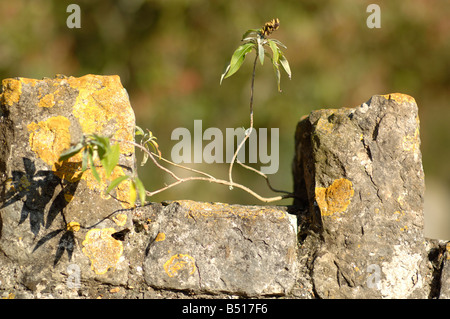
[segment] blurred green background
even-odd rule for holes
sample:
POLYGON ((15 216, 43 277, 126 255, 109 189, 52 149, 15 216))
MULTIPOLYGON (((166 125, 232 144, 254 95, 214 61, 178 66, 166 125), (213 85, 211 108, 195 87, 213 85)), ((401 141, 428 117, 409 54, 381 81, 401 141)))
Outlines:
MULTIPOLYGON (((207 127, 232 128, 249 126, 249 104, 252 58, 247 59, 240 71, 219 85, 220 76, 237 46, 244 31, 251 28, 259 28, 267 21, 278 16, 281 22, 280 29, 271 36, 288 46, 284 51, 292 70, 292 81, 282 74, 282 93, 277 92, 274 74, 269 60, 263 67, 258 64, 255 85, 255 128, 280 128, 280 166, 277 174, 271 176, 273 187, 290 191, 292 187, 291 164, 294 153, 294 130, 299 119, 314 109, 356 106, 368 100, 372 95, 399 92, 414 96, 419 106, 423 160, 427 184, 427 213, 442 212, 441 217, 428 218, 428 225, 435 223, 449 230, 448 195, 450 180, 450 128, 450 1, 431 2, 423 0, 362 1, 358 0, 328 1, 307 0, 303 1, 165 0, 68 1, 30 0, 4 1, 0 1, 0 75, 2 79, 17 76, 35 78, 52 77, 56 74, 79 76, 87 74, 118 74, 128 92, 139 126, 150 129, 156 135, 163 154, 168 158, 175 141, 171 141, 171 132, 178 127, 193 129, 194 120, 202 119, 204 131, 207 127), (367 6, 373 2, 381 6, 381 29, 371 29, 366 26, 367 6), (65 11, 72 2, 81 7, 81 29, 69 29, 65 21, 71 13, 65 11)), ((262 204, 243 191, 205 182, 189 182, 157 195, 150 200, 184 199, 249 204, 262 204)), ((266 196, 274 196, 260 177, 235 165, 233 179, 266 196)), ((149 164, 139 170, 147 189, 154 190, 171 181, 169 177, 149 164)), ((188 165, 203 170, 221 178, 227 178, 228 164, 188 165)), ((275 204, 291 204, 290 199, 275 204)))

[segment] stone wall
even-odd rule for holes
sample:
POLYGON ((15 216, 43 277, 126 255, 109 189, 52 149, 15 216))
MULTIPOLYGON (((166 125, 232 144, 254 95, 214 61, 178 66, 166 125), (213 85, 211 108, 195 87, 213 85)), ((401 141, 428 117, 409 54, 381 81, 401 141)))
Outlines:
MULTIPOLYGON (((0 297, 31 298, 220 298, 228 297, 319 298, 450 298, 450 243, 423 238, 423 197, 425 185, 421 159, 417 105, 413 98, 402 94, 377 95, 358 107, 315 111, 300 121, 296 130, 293 175, 296 198, 292 206, 250 206, 184 201, 153 203, 133 209, 127 202, 130 184, 124 183, 109 196, 103 195, 108 183, 98 183, 89 170, 81 173, 81 157, 75 157, 66 162, 58 163, 59 154, 89 132, 133 141, 134 115, 126 92, 117 76, 88 75, 78 78, 61 76, 40 80, 20 78, 3 80, 0 107, 0 297)), ((120 164, 112 174, 113 178, 135 169, 134 148, 121 144, 120 164)))

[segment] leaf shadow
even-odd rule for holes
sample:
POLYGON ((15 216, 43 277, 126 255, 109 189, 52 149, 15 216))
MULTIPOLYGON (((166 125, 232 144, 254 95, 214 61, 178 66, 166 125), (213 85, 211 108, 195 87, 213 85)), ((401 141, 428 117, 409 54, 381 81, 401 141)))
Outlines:
POLYGON ((37 171, 34 162, 27 158, 23 158, 23 163, 24 171, 17 170, 12 172, 12 178, 9 179, 9 183, 5 196, 5 200, 0 209, 7 207, 21 201, 23 201, 18 225, 22 224, 29 218, 30 228, 35 237, 39 234, 41 227, 50 228, 60 213, 63 223, 63 227, 53 231, 43 236, 37 243, 33 249, 33 253, 44 244, 64 231, 59 241, 55 255, 54 265, 55 267, 66 250, 71 261, 75 244, 74 233, 70 230, 66 230, 67 221, 64 215, 64 210, 69 203, 66 197, 74 195, 79 182, 69 182, 64 184, 62 180, 50 170, 41 170, 37 171), (56 196, 54 195, 59 185, 61 189, 56 196), (46 209, 50 203, 50 208, 46 209))

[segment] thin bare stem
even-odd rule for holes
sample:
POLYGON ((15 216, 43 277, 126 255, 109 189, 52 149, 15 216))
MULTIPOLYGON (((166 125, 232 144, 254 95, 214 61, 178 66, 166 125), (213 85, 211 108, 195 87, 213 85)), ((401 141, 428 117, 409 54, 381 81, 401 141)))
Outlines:
POLYGON ((152 152, 143 146, 135 142, 131 141, 116 139, 111 139, 111 141, 126 143, 130 144, 140 149, 149 155, 155 165, 159 168, 171 175, 176 181, 172 183, 154 191, 146 191, 146 196, 152 196, 173 187, 185 182, 190 181, 198 180, 199 181, 206 181, 229 186, 234 186, 243 190, 250 194, 259 200, 263 202, 272 202, 281 200, 290 196, 264 197, 251 190, 251 189, 240 184, 234 183, 221 179, 217 179, 206 173, 193 169, 174 163, 162 157, 159 158, 167 163, 175 166, 181 168, 201 174, 205 175, 206 177, 193 176, 191 177, 182 178, 177 175, 167 168, 158 163, 156 158, 160 156, 152 152))
POLYGON ((251 85, 250 106, 250 128, 247 130, 244 138, 239 145, 231 161, 229 169, 229 175, 230 187, 233 187, 234 184, 232 178, 232 173, 233 165, 240 150, 246 141, 249 137, 253 130, 253 101, 254 83, 256 66, 258 58, 258 54, 257 53, 253 64, 253 69, 251 85))
POLYGON ((280 193, 284 193, 290 195, 291 195, 291 193, 287 191, 279 190, 276 189, 271 186, 268 176, 260 171, 243 163, 238 160, 237 159, 237 163, 241 165, 243 167, 247 169, 256 173, 261 176, 265 179, 268 186, 272 191, 280 193))

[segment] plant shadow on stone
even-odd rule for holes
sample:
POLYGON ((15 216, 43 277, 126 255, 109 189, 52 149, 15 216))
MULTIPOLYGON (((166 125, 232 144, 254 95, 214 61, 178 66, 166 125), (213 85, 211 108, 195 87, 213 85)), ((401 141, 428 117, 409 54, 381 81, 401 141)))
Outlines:
POLYGON ((73 196, 77 187, 78 182, 63 184, 62 180, 50 170, 43 170, 37 171, 34 163, 27 158, 23 158, 25 172, 13 170, 9 188, 5 195, 5 201, 0 208, 6 207, 19 201, 23 201, 19 224, 23 223, 29 218, 31 232, 37 236, 43 224, 47 230, 52 225, 58 215, 61 214, 63 223, 63 227, 51 232, 40 239, 34 248, 33 252, 49 240, 55 237, 60 233, 65 231, 61 237, 57 247, 54 262, 54 267, 58 262, 66 249, 70 260, 71 259, 75 242, 73 232, 66 227, 67 223, 63 212, 68 203, 65 196, 73 196), (55 191, 60 184, 62 190, 54 197, 55 191), (45 223, 46 206, 51 203, 50 208, 48 209, 45 223))

